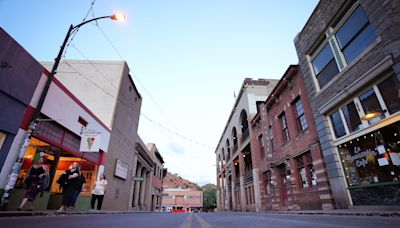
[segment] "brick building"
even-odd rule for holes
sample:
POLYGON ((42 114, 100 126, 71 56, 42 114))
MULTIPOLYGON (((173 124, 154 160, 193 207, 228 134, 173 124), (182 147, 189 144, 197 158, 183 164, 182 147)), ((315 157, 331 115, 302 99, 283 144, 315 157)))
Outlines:
POLYGON ((162 211, 166 211, 170 212, 173 211, 180 212, 184 212, 201 211, 203 207, 203 192, 197 190, 177 188, 167 188, 169 189, 164 189, 163 193, 162 202, 162 211))
POLYGON ((291 64, 266 101, 259 104, 257 114, 252 120, 250 126, 250 135, 252 150, 252 159, 253 167, 259 169, 259 179, 261 203, 261 210, 282 210, 333 209, 332 197, 323 159, 319 144, 311 108, 300 69, 297 65, 291 64))
POLYGON ((349 1, 341 0, 335 1, 321 0, 305 25, 295 39, 296 48, 311 104, 322 149, 336 208, 348 208, 349 206, 370 205, 398 206, 400 202, 400 160, 399 156, 400 148, 400 61, 400 1, 373 1, 369 0, 349 1))
POLYGON ((215 152, 216 153, 217 175, 217 206, 218 210, 253 211, 260 211, 261 205, 258 179, 258 168, 253 166, 252 158, 253 150, 250 143, 249 130, 249 120, 252 119, 257 112, 256 102, 265 101, 268 95, 272 91, 278 80, 263 79, 255 80, 247 78, 244 81, 226 125, 215 152))
POLYGON ((151 183, 152 181, 151 188, 151 211, 157 211, 161 210, 162 195, 163 189, 163 179, 167 172, 167 170, 164 166, 164 161, 155 143, 147 143, 147 147, 150 153, 150 155, 153 161, 153 173, 151 183))

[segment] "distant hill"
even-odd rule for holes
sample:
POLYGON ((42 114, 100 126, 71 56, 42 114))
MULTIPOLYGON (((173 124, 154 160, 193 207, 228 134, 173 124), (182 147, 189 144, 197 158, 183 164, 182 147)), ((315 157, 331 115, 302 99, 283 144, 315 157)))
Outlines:
POLYGON ((207 189, 215 189, 218 187, 214 184, 209 183, 201 187, 203 190, 203 191, 207 189))
POLYGON ((199 190, 201 191, 202 189, 197 184, 185 179, 181 177, 177 174, 173 174, 169 172, 167 172, 167 173, 163 180, 163 187, 164 189, 169 188, 179 188, 186 189, 199 190))

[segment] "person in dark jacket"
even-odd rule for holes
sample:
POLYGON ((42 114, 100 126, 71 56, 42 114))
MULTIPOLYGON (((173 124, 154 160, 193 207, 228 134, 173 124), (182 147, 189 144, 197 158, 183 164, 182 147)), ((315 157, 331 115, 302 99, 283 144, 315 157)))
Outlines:
POLYGON ((46 174, 47 176, 49 171, 49 170, 47 166, 45 164, 47 159, 45 156, 41 156, 33 165, 31 168, 27 177, 24 181, 25 187, 25 194, 23 199, 19 206, 17 208, 18 212, 22 210, 24 206, 28 201, 31 202, 31 206, 29 210, 33 210, 33 202, 42 187, 42 178, 44 178, 46 174))
POLYGON ((63 187, 63 191, 62 206, 56 211, 60 213, 67 211, 65 210, 69 209, 73 209, 75 205, 76 197, 76 192, 78 188, 80 188, 79 178, 80 172, 78 167, 79 167, 78 163, 74 162, 70 167, 68 171, 67 169, 62 175, 65 175, 66 179, 66 181, 63 187))

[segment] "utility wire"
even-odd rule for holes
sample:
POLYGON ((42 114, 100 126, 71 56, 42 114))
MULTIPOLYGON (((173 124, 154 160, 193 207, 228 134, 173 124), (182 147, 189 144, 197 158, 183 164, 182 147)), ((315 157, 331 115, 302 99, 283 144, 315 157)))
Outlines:
MULTIPOLYGON (((174 128, 178 131, 179 131, 175 124, 172 120, 164 111, 158 103, 148 91, 141 81, 139 79, 135 73, 130 69, 131 74, 133 75, 136 80, 141 86, 145 92, 150 98, 160 111, 170 122, 174 128)), ((97 27, 101 32, 107 41, 113 49, 118 56, 119 56, 122 61, 126 61, 124 59, 113 43, 109 38, 107 35, 99 25, 97 25, 97 27)))
MULTIPOLYGON (((64 60, 67 66, 71 68, 74 72, 72 73, 76 73, 80 76, 84 78, 90 83, 91 83, 96 87, 115 100, 128 108, 130 111, 135 112, 139 114, 155 125, 164 135, 166 133, 160 130, 162 129, 166 130, 169 133, 179 137, 193 144, 197 144, 198 145, 206 148, 213 149, 212 147, 205 144, 192 139, 185 136, 172 130, 158 122, 152 119, 146 115, 142 112, 138 112, 138 110, 134 109, 132 109, 130 104, 125 103, 99 85, 95 82, 89 77, 86 76, 77 69, 70 64, 67 60, 64 60)), ((168 136, 172 141, 176 141, 174 140, 168 136)))

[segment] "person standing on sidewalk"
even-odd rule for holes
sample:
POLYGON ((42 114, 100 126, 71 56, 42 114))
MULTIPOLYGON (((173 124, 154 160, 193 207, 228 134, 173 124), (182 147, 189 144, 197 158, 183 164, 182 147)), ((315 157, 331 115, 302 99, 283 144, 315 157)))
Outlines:
POLYGON ((40 189, 43 188, 42 183, 42 178, 44 178, 46 174, 47 176, 49 171, 49 170, 47 166, 45 165, 46 161, 46 156, 41 156, 33 165, 31 168, 27 177, 24 181, 25 187, 25 194, 23 199, 19 206, 17 208, 18 212, 22 210, 24 206, 28 201, 32 203, 29 210, 33 210, 33 202, 39 192, 40 189))
POLYGON ((62 206, 56 211, 60 213, 67 211, 65 210, 69 209, 73 209, 75 205, 76 197, 76 192, 78 188, 80 188, 79 178, 80 172, 78 168, 79 167, 78 163, 74 162, 63 174, 66 180, 64 185, 63 187, 63 191, 62 206))
POLYGON ((106 189, 107 182, 104 174, 102 173, 101 173, 98 180, 95 183, 94 189, 92 190, 91 205, 91 211, 94 211, 94 206, 97 199, 97 210, 101 210, 102 203, 106 189))

